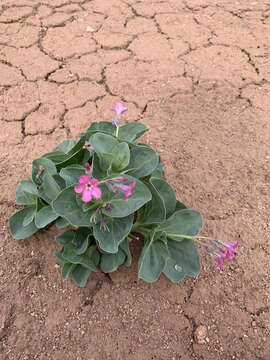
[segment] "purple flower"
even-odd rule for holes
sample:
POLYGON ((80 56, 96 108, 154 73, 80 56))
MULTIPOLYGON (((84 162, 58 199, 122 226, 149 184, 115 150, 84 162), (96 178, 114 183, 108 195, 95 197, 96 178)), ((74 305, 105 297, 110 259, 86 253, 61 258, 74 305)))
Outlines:
POLYGON ((75 185, 74 189, 76 193, 82 193, 82 201, 86 202, 90 202, 94 196, 95 199, 99 199, 102 195, 102 190, 98 187, 99 183, 98 179, 92 178, 88 177, 90 176, 84 175, 80 177, 79 181, 80 185, 75 185))
POLYGON ((236 252, 235 247, 239 244, 239 240, 233 243, 224 243, 216 239, 210 239, 213 245, 214 246, 210 246, 206 244, 199 240, 198 241, 202 244, 209 255, 214 258, 218 265, 217 264, 217 269, 219 269, 224 270, 225 266, 224 261, 224 259, 231 260, 233 259, 236 252))
POLYGON ((230 260, 234 258, 234 253, 235 255, 236 251, 235 249, 238 244, 239 244, 239 240, 233 243, 224 243, 223 246, 227 249, 225 253, 225 257, 230 260))
POLYGON ((105 208, 107 211, 111 211, 114 207, 111 203, 108 203, 105 208))
POLYGON ((218 264, 216 268, 219 269, 224 270, 225 266, 223 261, 223 257, 225 257, 221 254, 217 253, 213 256, 214 259, 217 263, 218 264))
POLYGON ((125 201, 128 201, 129 197, 132 195, 132 191, 136 184, 136 183, 135 179, 130 185, 124 185, 122 184, 118 187, 124 192, 124 196, 123 200, 125 201))
POLYGON ((124 105, 122 102, 115 102, 113 107, 111 107, 111 111, 114 111, 116 114, 118 118, 123 112, 124 112, 128 110, 124 105))

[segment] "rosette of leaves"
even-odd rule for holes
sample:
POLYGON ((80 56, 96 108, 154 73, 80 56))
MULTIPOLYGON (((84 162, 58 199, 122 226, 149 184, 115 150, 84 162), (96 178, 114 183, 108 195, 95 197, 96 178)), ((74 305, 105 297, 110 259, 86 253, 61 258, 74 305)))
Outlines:
POLYGON ((202 227, 202 218, 198 211, 188 209, 185 205, 177 200, 173 189, 163 177, 163 169, 158 154, 148 145, 136 141, 148 128, 139 122, 128 123, 118 128, 110 122, 94 122, 81 136, 81 140, 65 140, 52 151, 33 161, 32 170, 32 179, 20 181, 16 191, 16 202, 24 207, 10 217, 10 232, 15 239, 24 239, 55 222, 56 227, 64 231, 54 238, 62 248, 55 252, 56 260, 61 267, 63 279, 67 279, 70 275, 79 286, 85 286, 91 272, 97 272, 99 268, 105 273, 113 272, 123 265, 130 266, 132 261, 130 242, 139 238, 143 239, 144 243, 138 264, 138 276, 148 282, 155 282, 163 272, 172 282, 178 282, 186 276, 196 277, 200 270, 199 254, 192 238, 196 236, 202 227), (78 184, 80 176, 85 174, 85 162, 92 166, 93 177, 102 182, 109 178, 124 176, 131 182, 137 181, 129 200, 124 202, 122 194, 116 194, 101 183, 102 197, 88 203, 82 202, 80 195, 75 193, 74 186, 78 184), (97 208, 101 209, 97 216, 93 216, 97 208), (106 229, 100 227, 101 220, 106 229), (109 209, 105 204, 110 204, 109 209))

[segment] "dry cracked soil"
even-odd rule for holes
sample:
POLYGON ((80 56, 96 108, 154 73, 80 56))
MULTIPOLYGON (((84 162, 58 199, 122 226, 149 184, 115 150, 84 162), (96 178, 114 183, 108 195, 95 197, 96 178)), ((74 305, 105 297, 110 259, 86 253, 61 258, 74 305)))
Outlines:
POLYGON ((264 0, 20 0, 0 0, 0 75, 1 161, 0 323, 0 359, 7 360, 217 360, 270 360, 270 267, 269 263, 270 167, 270 0, 264 0), (32 159, 52 150, 63 138, 76 138, 92 122, 111 118, 109 106, 116 100, 123 100, 129 109, 124 121, 142 121, 151 129, 143 138, 161 154, 167 180, 174 186, 178 198, 192 208, 199 209, 204 217, 203 235, 214 236, 228 242, 240 240, 237 257, 220 273, 201 248, 202 270, 197 280, 188 278, 178 284, 173 284, 163 276, 153 285, 137 279, 136 263, 142 244, 133 245, 134 263, 131 268, 121 268, 109 278, 100 273, 92 275, 84 289, 77 288, 70 280, 63 282, 52 252, 57 247, 53 239, 57 229, 53 227, 26 240, 14 241, 8 232, 8 217, 15 212, 15 190, 20 179, 30 177, 32 159))

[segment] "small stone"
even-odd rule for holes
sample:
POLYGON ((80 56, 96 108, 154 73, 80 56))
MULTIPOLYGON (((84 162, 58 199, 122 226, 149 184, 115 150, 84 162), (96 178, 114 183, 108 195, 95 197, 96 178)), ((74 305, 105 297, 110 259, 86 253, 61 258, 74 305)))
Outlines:
POLYGON ((251 325, 253 326, 251 327, 256 327, 257 323, 256 325, 256 321, 252 321, 251 325))
POLYGON ((58 269, 59 267, 60 269, 60 265, 56 264, 55 265, 54 267, 58 269))
POLYGON ((90 26, 87 26, 86 29, 87 32, 93 32, 96 30, 90 26))
MULTIPOLYGON (((205 344, 207 335, 207 327, 205 325, 201 325, 197 327, 194 333, 194 335, 195 341, 199 344, 205 344)), ((208 340, 209 342, 209 339, 208 340)))

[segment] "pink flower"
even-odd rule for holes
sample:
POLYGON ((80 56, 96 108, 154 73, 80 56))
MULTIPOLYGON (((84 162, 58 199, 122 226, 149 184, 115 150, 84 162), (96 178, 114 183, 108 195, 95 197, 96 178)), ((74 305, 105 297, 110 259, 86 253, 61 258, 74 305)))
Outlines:
POLYGON ((124 192, 124 196, 123 200, 125 201, 128 201, 128 198, 132 195, 132 191, 136 184, 136 183, 135 179, 130 185, 124 185, 122 184, 118 187, 124 192))
POLYGON ((239 243, 239 241, 237 241, 231 244, 229 243, 223 243, 223 246, 227 249, 225 253, 225 257, 230 260, 232 260, 234 258, 234 254, 236 253, 235 247, 236 249, 236 247, 239 243))
POLYGON ((218 264, 216 268, 219 269, 224 270, 225 266, 223 260, 223 255, 222 255, 218 253, 216 253, 214 257, 214 259, 217 263, 218 264))
POLYGON ((93 197, 98 200, 102 195, 101 189, 99 188, 98 187, 99 183, 98 179, 92 178, 88 177, 90 176, 84 175, 80 177, 79 181, 80 185, 75 185, 74 189, 76 193, 82 193, 82 201, 86 202, 90 202, 91 201, 93 197))
POLYGON ((114 107, 111 107, 111 111, 114 111, 116 114, 118 118, 123 112, 124 112, 128 110, 124 105, 122 102, 115 102, 114 105, 114 107))

